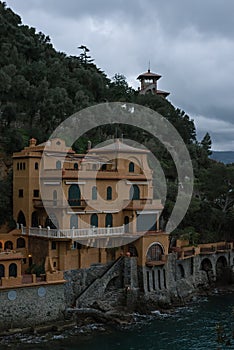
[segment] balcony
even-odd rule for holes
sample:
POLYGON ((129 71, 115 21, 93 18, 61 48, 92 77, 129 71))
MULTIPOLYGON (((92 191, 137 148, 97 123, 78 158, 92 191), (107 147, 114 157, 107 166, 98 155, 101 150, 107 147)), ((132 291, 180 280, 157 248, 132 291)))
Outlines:
POLYGON ((162 254, 158 260, 146 260, 146 263, 145 263, 147 267, 160 266, 165 265, 167 261, 167 256, 163 254, 162 254))
POLYGON ((124 200, 124 210, 135 210, 152 209, 162 209, 162 207, 161 200, 151 199, 147 199, 146 197, 146 199, 128 200, 124 200))
POLYGON ((213 254, 216 250, 214 246, 212 245, 213 246, 204 247, 200 247, 200 254, 206 254, 204 255, 209 254, 213 254))
POLYGON ((65 208, 69 206, 76 208, 84 209, 87 205, 86 201, 82 199, 71 199, 67 201, 61 200, 47 200, 35 199, 33 200, 34 204, 34 207, 37 208, 42 208, 46 207, 55 208, 65 208))
POLYGON ((86 201, 82 199, 69 199, 68 202, 69 206, 77 208, 82 208, 82 209, 86 207, 87 205, 86 201))
POLYGON ((213 243, 201 245, 199 245, 200 250, 200 254, 206 255, 204 254, 210 254, 222 252, 226 252, 232 250, 233 248, 233 243, 221 242, 217 242, 219 243, 213 243))
POLYGON ((124 225, 117 227, 107 227, 101 228, 97 227, 93 227, 81 229, 66 229, 68 230, 60 229, 40 228, 36 228, 30 227, 28 230, 24 227, 22 227, 22 234, 24 235, 28 234, 29 236, 33 236, 49 238, 64 239, 71 239, 73 240, 85 238, 85 239, 90 238, 114 237, 122 236, 125 234, 124 225))

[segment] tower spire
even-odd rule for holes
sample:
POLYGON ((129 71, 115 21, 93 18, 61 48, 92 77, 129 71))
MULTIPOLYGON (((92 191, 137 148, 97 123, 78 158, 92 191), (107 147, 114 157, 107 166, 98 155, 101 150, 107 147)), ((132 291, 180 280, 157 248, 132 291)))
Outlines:
POLYGON ((149 59, 148 66, 148 73, 150 73, 150 61, 149 59))

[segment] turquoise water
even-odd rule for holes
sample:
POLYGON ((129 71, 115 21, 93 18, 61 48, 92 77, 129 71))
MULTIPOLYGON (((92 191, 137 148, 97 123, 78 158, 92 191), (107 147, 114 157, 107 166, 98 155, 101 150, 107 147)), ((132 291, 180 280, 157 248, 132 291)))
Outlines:
POLYGON ((6 340, 0 342, 0 349, 25 349, 76 350, 121 350, 185 350, 234 349, 234 339, 232 339, 232 335, 234 327, 234 294, 229 294, 202 298, 187 307, 183 307, 168 315, 156 312, 152 317, 143 317, 139 319, 136 325, 121 330, 116 328, 109 328, 106 330, 101 326, 90 325, 88 333, 83 333, 83 329, 76 329, 59 334, 53 334, 38 336, 33 335, 28 337, 22 336, 17 339, 11 340, 6 340), (219 322, 222 324, 226 338, 231 340, 231 345, 227 346, 224 344, 218 345, 217 340, 216 326, 219 322), (99 327, 99 331, 95 330, 99 327))

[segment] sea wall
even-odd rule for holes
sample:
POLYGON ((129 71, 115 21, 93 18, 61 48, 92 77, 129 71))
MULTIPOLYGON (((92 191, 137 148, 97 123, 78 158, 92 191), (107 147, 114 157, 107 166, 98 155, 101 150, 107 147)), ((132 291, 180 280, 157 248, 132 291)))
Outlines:
MULTIPOLYGON (((150 266, 137 266, 137 258, 131 257, 124 257, 122 265, 118 265, 118 272, 116 269, 111 273, 110 267, 98 267, 101 273, 97 279, 88 286, 88 282, 89 271, 75 271, 66 273, 66 278, 74 277, 68 284, 72 285, 73 297, 77 301, 73 304, 79 307, 83 307, 92 306, 98 303, 102 306, 105 301, 105 307, 108 303, 113 304, 113 299, 116 298, 116 292, 122 293, 122 300, 125 302, 120 306, 125 307, 129 310, 147 310, 147 308, 164 307, 169 307, 176 304, 183 303, 194 295, 202 291, 207 291, 213 287, 216 282, 225 283, 233 281, 232 265, 233 259, 233 252, 222 252, 214 254, 210 254, 196 255, 182 259, 178 259, 177 253, 173 253, 169 254, 166 262, 159 262, 150 266), (79 274, 86 278, 83 288, 85 293, 81 291, 79 277, 76 282, 74 278, 79 274), (112 285, 112 289, 107 287, 112 285)), ((92 267, 92 271, 95 276, 98 272, 97 267, 92 267)), ((72 295, 69 290, 68 295, 72 295)))
POLYGON ((0 330, 11 328, 28 327, 33 327, 40 324, 55 322, 59 319, 63 319, 63 313, 65 309, 64 284, 55 284, 31 287, 26 287, 11 289, 5 289, 0 291, 0 330))
POLYGON ((25 287, 5 288, 0 290, 0 329, 24 327, 34 327, 41 324, 54 323, 58 320, 64 320, 65 310, 74 307, 95 308, 106 311, 122 309, 126 311, 137 311, 146 312, 159 307, 164 308, 179 304, 201 291, 208 290, 217 282, 224 283, 234 283, 234 251, 197 255, 182 259, 178 259, 177 253, 168 254, 167 261, 156 262, 150 265, 139 266, 137 258, 127 256, 121 257, 115 261, 104 265, 96 264, 87 269, 73 270, 64 272, 65 283, 55 283, 25 287))

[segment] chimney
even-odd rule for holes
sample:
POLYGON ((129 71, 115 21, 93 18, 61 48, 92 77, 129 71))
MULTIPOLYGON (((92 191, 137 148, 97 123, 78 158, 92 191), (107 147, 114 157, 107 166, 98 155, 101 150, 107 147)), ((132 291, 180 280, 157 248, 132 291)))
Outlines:
POLYGON ((29 147, 35 147, 37 142, 38 141, 34 138, 31 138, 29 141, 29 147))

